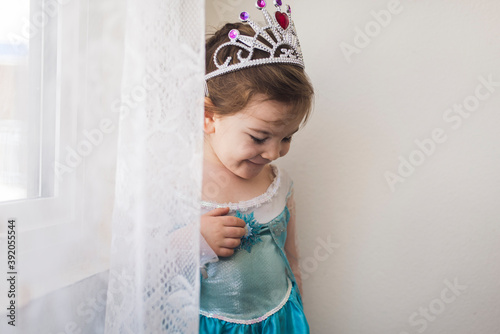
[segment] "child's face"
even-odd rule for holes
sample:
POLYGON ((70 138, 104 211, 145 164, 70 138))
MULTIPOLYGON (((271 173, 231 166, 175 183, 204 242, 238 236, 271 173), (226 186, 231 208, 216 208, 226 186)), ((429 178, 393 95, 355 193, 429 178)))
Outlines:
POLYGON ((234 174, 245 179, 251 179, 259 174, 265 165, 287 154, 289 150, 292 135, 297 131, 302 120, 301 118, 287 118, 289 106, 283 103, 275 101, 264 101, 265 96, 260 95, 253 98, 244 109, 234 115, 209 118, 205 118, 206 124, 205 129, 208 147, 205 151, 205 158, 221 165, 234 174))

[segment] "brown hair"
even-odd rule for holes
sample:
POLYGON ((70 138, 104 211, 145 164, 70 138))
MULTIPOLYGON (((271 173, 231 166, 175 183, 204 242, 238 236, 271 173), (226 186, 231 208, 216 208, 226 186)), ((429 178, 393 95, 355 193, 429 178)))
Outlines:
MULTIPOLYGON (((312 107, 314 91, 312 85, 303 69, 295 65, 279 63, 255 66, 211 78, 207 82, 209 97, 212 103, 205 104, 205 109, 218 115, 230 115, 242 110, 255 95, 264 94, 268 99, 284 103, 290 106, 290 117, 302 117, 305 124, 311 111, 312 107)), ((249 25, 238 23, 228 23, 220 29, 206 41, 206 74, 217 69, 213 59, 215 51, 220 45, 229 41, 228 34, 230 30, 237 29, 241 35, 255 36, 255 32, 249 25)), ((220 50, 217 57, 219 65, 224 63, 227 57, 231 57, 231 65, 237 57, 237 52, 242 49, 232 46, 227 46, 220 50)), ((267 58, 269 54, 260 50, 255 50, 252 59, 267 58)), ((259 41, 269 45, 263 38, 259 36, 259 41)), ((242 57, 248 56, 248 52, 242 51, 242 57)))

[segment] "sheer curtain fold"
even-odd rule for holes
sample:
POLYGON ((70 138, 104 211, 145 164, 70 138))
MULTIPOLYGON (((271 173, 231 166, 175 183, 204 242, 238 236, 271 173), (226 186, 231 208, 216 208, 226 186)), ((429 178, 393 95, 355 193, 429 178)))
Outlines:
POLYGON ((198 331, 199 285, 199 211, 201 196, 203 134, 201 130, 203 118, 204 36, 204 0, 128 0, 122 92, 121 113, 118 152, 116 197, 113 219, 111 262, 106 312, 106 333, 194 333, 198 331))
MULTIPOLYGON (((37 164, 29 165, 56 191, 13 202, 0 202, 0 265, 5 279, 0 283, 1 333, 197 333, 199 313, 199 226, 201 195, 203 135, 205 4, 203 0, 75 0, 67 1, 28 1, 34 6, 30 13, 35 18, 45 16, 47 23, 43 29, 30 35, 30 67, 43 73, 43 79, 25 76, 33 87, 41 83, 40 96, 32 97, 28 89, 19 90, 19 100, 27 100, 19 108, 19 113, 31 113, 20 121, 13 112, 13 121, 1 122, 0 137, 17 133, 18 124, 41 129, 33 141, 38 151, 25 153, 31 157, 41 157, 40 146, 52 153, 42 160, 46 169, 39 173, 37 164), (16 217, 18 238, 15 269, 19 271, 14 285, 17 321, 15 326, 7 325, 7 281, 5 277, 7 262, 6 223, 16 217), (5 135, 4 124, 10 125, 9 133, 5 135), (37 105, 32 111, 28 105, 37 105)), ((7 70, 0 49, 0 84, 7 70)), ((0 145, 0 165, 5 162, 0 145)))

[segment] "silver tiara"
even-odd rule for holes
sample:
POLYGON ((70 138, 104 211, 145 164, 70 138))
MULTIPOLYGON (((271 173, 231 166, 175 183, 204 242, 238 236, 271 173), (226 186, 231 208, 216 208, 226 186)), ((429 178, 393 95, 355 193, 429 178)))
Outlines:
POLYGON ((288 4, 285 12, 281 12, 282 0, 274 0, 274 5, 277 9, 273 18, 265 8, 266 4, 266 0, 256 0, 256 7, 262 12, 267 24, 262 27, 250 19, 249 12, 242 12, 240 15, 240 20, 249 24, 255 32, 254 36, 241 35, 237 29, 233 29, 228 33, 229 41, 219 46, 214 53, 213 60, 218 69, 205 75, 206 81, 214 77, 242 69, 250 67, 268 64, 281 63, 292 64, 304 68, 304 61, 296 31, 293 21, 291 19, 291 9, 288 4), (220 50, 229 46, 234 46, 241 49, 237 52, 238 62, 229 65, 233 57, 228 57, 222 65, 218 63, 217 56, 220 50), (270 55, 266 58, 253 59, 254 50, 262 50, 270 55), (258 40, 259 35, 270 44, 268 45, 258 40), (248 56, 244 57, 242 55, 243 50, 248 51, 248 56))

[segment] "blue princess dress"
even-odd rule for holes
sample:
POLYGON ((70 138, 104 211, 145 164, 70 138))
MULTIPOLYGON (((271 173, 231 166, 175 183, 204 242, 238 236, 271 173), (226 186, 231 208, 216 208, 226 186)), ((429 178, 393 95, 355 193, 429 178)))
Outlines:
POLYGON ((219 333, 241 334, 245 333, 298 333, 302 334, 309 333, 309 327, 303 311, 301 298, 295 278, 285 253, 285 243, 287 235, 287 226, 294 221, 292 188, 294 183, 284 171, 271 164, 275 176, 274 180, 265 193, 248 201, 222 204, 202 201, 202 215, 218 207, 230 207, 229 214, 243 219, 247 224, 247 235, 243 238, 240 246, 231 257, 217 259, 207 263, 207 254, 202 244, 202 272, 200 300, 200 333, 214 334, 219 333))

